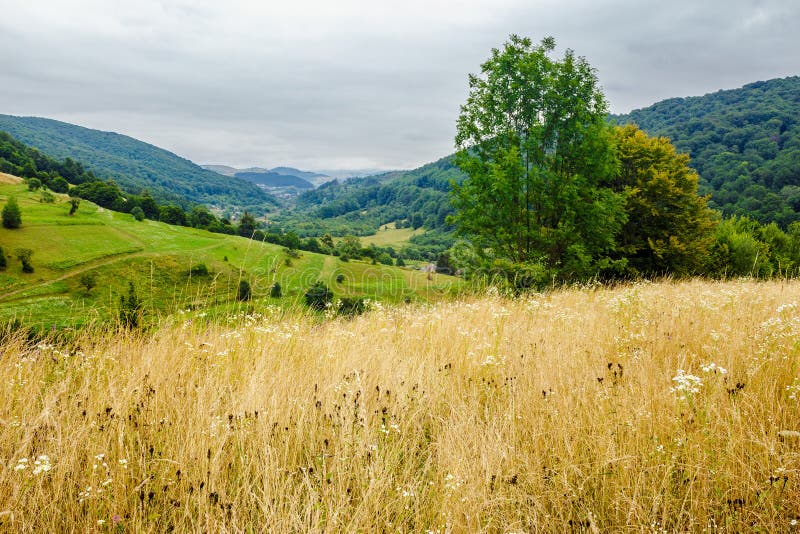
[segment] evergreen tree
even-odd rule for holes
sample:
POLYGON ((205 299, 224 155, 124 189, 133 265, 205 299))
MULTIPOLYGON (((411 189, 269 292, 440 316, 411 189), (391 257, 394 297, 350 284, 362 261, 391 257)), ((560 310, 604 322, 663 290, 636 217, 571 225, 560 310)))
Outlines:
POLYGON ((246 211, 245 211, 240 220, 237 232, 238 235, 249 238, 252 237, 256 229, 256 222, 254 217, 246 211))
POLYGON ((11 229, 15 229, 20 227, 22 222, 21 213, 20 209, 15 197, 11 196, 8 200, 2 211, 2 223, 4 228, 11 229))

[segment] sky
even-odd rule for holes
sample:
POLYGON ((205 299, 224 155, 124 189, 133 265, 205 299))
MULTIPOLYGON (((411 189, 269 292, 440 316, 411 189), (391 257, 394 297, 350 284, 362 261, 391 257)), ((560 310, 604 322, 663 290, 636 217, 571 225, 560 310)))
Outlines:
POLYGON ((477 73, 493 47, 501 47, 512 33, 532 38, 555 37, 560 52, 569 47, 595 67, 613 113, 620 113, 647 106, 665 98, 699 95, 771 78, 800 75, 800 0, 459 0, 293 0, 289 1, 199 0, 0 0, 0 113, 46 117, 123 134, 160 146, 198 163, 226 164, 238 167, 288 165, 310 170, 415 168, 454 151, 455 122, 468 93, 468 73, 477 73))

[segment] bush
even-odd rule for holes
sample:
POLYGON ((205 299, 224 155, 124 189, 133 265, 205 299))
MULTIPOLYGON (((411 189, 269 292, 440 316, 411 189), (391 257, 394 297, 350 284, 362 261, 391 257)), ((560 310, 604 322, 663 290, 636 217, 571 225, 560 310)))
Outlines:
POLYGON ((20 227, 22 221, 20 208, 14 196, 8 198, 8 200, 2 211, 2 222, 4 228, 11 229, 15 229, 20 227))
POLYGON ((272 286, 270 290, 270 297, 275 298, 281 298, 282 296, 282 289, 280 283, 276 282, 272 286))
POLYGON ((97 283, 95 273, 85 272, 80 275, 79 280, 80 284, 85 288, 87 294, 95 287, 97 283))
POLYGON ((42 203, 54 203, 55 201, 55 196, 50 192, 46 190, 42 190, 39 200, 42 203))
POLYGON ((50 182, 50 189, 57 193, 67 193, 69 190, 69 185, 67 181, 62 177, 58 176, 50 182))
POLYGON ((207 266, 203 263, 198 263, 200 264, 193 265, 190 269, 188 273, 191 276, 209 276, 210 272, 207 266))
POLYGON ((124 327, 133 328, 140 326, 143 313, 143 303, 139 298, 136 292, 134 283, 130 281, 127 295, 124 294, 120 296, 119 321, 124 327))
POLYGON ((80 203, 80 199, 74 197, 69 199, 70 208, 69 213, 70 216, 74 215, 77 211, 80 203))
POLYGON ((331 303, 333 298, 333 294, 323 282, 319 281, 309 288, 305 294, 305 300, 307 305, 311 308, 317 310, 325 310, 331 303))
POLYGON ((7 260, 4 252, 2 247, 0 247, 0 270, 5 270, 7 266, 7 260))
POLYGON ((237 300, 245 302, 251 300, 252 296, 251 287, 248 281, 242 279, 239 283, 237 294, 237 300))
POLYGON ((364 297, 342 297, 338 303, 337 312, 338 314, 346 316, 354 316, 363 314, 367 309, 366 303, 364 297))
POLYGON ((342 283, 345 281, 345 277, 344 274, 338 274, 336 277, 336 282, 338 283, 342 283))
POLYGON ((22 264, 22 273, 33 273, 34 269, 31 263, 31 259, 33 252, 31 249, 23 248, 18 248, 15 252, 16 257, 22 264))
POLYGON ((37 178, 34 177, 32 178, 27 179, 27 183, 29 191, 35 191, 41 188, 42 186, 42 181, 37 178))
POLYGON ((136 221, 140 221, 144 220, 145 216, 144 212, 140 206, 135 206, 130 212, 136 221))

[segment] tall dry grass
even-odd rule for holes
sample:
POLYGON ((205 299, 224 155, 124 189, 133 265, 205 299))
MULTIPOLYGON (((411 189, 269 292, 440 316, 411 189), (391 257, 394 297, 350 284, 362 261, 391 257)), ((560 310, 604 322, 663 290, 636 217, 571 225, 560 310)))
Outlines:
POLYGON ((800 429, 800 282, 695 282, 553 292, 514 300, 490 296, 434 305, 379 309, 357 319, 323 321, 307 316, 247 316, 227 326, 207 325, 202 318, 176 322, 147 337, 117 335, 85 337, 72 346, 29 345, 14 339, 0 348, 0 529, 9 531, 420 532, 791 531, 800 519, 800 439, 782 432, 800 429))

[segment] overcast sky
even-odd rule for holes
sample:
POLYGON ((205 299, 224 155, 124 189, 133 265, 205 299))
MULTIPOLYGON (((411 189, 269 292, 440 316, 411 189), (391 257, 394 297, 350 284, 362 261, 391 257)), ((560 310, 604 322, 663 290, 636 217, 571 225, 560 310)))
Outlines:
POLYGON ((570 47, 596 67, 613 112, 626 112, 668 97, 698 95, 763 79, 800 74, 800 0, 557 0, 401 0, 261 0, 0 0, 0 113, 41 116, 126 134, 170 150, 199 163, 217 163, 243 167, 289 165, 307 169, 412 168, 452 152, 456 118, 467 93, 467 78, 512 32, 535 39, 554 36, 560 48, 570 47))

